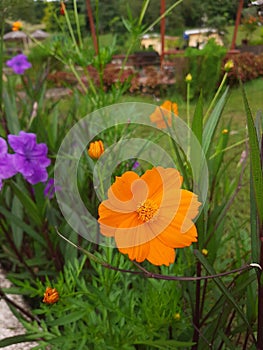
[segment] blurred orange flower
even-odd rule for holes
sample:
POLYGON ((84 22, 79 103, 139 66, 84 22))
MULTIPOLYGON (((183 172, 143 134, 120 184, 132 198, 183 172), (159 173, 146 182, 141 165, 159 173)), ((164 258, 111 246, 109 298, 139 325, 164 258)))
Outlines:
POLYGON ((45 293, 44 292, 44 297, 43 302, 47 304, 52 304, 56 303, 59 299, 59 294, 57 290, 55 288, 47 287, 45 293))
POLYGON ((22 23, 19 21, 15 21, 17 22, 13 22, 12 29, 13 31, 17 31, 22 30, 22 23))
POLYGON ((144 261, 145 259, 155 265, 168 265, 174 262, 175 258, 175 253, 174 248, 180 248, 188 246, 197 241, 197 230, 192 220, 197 216, 200 204, 195 194, 187 190, 181 189, 182 181, 182 177, 176 169, 172 168, 167 168, 157 167, 147 171, 140 177, 134 172, 130 171, 126 172, 120 177, 116 177, 116 180, 108 191, 108 199, 102 202, 99 207, 99 220, 101 233, 105 236, 114 238, 119 251, 124 254, 128 254, 129 258, 138 262, 144 261))
POLYGON ((174 113, 177 117, 178 115, 178 105, 168 100, 167 100, 160 106, 156 107, 155 111, 150 115, 150 120, 158 126, 156 127, 163 129, 167 127, 167 123, 170 127, 172 123, 172 113, 174 113))
POLYGON ((63 1, 61 1, 60 6, 60 13, 63 17, 65 15, 66 7, 63 1))
POLYGON ((88 151, 89 156, 93 159, 98 159, 104 152, 104 145, 102 141, 101 140, 97 140, 99 141, 91 142, 88 151))

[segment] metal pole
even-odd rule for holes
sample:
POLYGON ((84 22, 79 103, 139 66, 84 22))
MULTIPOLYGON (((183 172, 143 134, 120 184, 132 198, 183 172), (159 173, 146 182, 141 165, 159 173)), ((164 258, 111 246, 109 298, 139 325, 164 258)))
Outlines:
POLYGON ((235 26, 232 41, 231 45, 230 50, 234 50, 236 46, 236 42, 238 27, 240 23, 242 10, 243 8, 244 0, 239 0, 239 4, 236 17, 235 26))

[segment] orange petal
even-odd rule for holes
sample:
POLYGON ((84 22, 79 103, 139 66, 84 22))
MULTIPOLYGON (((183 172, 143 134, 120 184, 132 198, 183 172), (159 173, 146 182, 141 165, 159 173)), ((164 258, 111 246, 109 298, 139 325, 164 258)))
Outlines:
POLYGON ((123 226, 118 228, 115 233, 115 238, 117 247, 120 248, 129 248, 147 243, 154 239, 155 236, 152 230, 151 225, 150 223, 143 223, 143 225, 140 221, 138 225, 135 224, 139 222, 137 218, 130 222, 130 226, 127 226, 128 222, 123 224, 123 226))
POLYGON ((190 227, 187 232, 183 233, 182 234, 181 228, 181 224, 179 223, 175 220, 158 236, 158 239, 165 244, 170 247, 175 248, 182 248, 188 246, 190 246, 192 243, 197 241, 197 231, 195 226, 192 222, 190 227))
POLYGON ((137 219, 138 215, 135 211, 129 212, 123 212, 116 210, 112 210, 104 203, 108 201, 103 201, 100 205, 98 209, 99 219, 97 220, 101 223, 114 227, 118 227, 122 225, 123 221, 127 220, 131 220, 136 217, 137 219))
POLYGON ((170 264, 174 262, 175 258, 175 250, 165 245, 157 238, 156 238, 150 242, 150 249, 147 258, 147 260, 153 264, 158 266, 163 265, 169 266, 170 264))
POLYGON ((147 257, 149 252, 150 246, 149 242, 138 246, 136 246, 129 248, 118 248, 120 252, 124 254, 128 254, 130 260, 136 260, 137 262, 141 262, 145 260, 147 257))
POLYGON ((130 171, 124 173, 121 177, 116 177, 116 179, 112 186, 110 187, 109 192, 112 191, 112 192, 119 200, 124 201, 128 201, 132 199, 133 195, 131 189, 131 185, 135 180, 139 178, 139 175, 134 172, 130 171))

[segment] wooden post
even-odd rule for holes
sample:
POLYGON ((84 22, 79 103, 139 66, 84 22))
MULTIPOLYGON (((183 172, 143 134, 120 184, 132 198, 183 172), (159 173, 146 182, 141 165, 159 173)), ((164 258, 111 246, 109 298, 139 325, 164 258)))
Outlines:
POLYGON ((93 43, 96 55, 97 53, 98 55, 98 45, 96 33, 94 22, 93 18, 91 5, 90 0, 86 0, 87 16, 88 14, 89 21, 91 32, 93 43))
MULTIPOLYGON (((161 20, 160 24, 161 34, 161 55, 160 59, 161 67, 163 62, 164 57, 165 45, 165 18, 164 16, 161 20)), ((164 15, 163 14, 165 11, 165 0, 161 0, 161 4, 160 15, 164 15)))
POLYGON ((230 50, 235 50, 236 44, 236 39, 237 35, 238 27, 240 23, 242 10, 243 8, 244 0, 239 0, 239 4, 236 17, 235 26, 232 41, 231 45, 230 50))

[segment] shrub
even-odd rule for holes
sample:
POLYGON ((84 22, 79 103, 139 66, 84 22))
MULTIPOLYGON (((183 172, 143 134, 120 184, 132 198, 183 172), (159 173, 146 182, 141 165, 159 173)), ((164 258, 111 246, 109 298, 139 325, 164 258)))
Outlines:
POLYGON ((234 63, 234 67, 229 73, 229 84, 233 85, 238 84, 240 79, 243 83, 244 82, 255 79, 263 75, 263 54, 257 55, 248 52, 232 55, 228 55, 223 61, 223 65, 230 57, 234 63))
POLYGON ((210 39, 202 51, 195 48, 187 48, 185 52, 185 57, 189 58, 189 71, 193 77, 192 86, 192 91, 193 97, 197 97, 202 89, 204 97, 211 96, 215 90, 220 77, 221 69, 221 62, 226 53, 226 49, 220 46, 215 43, 214 39, 210 39))

